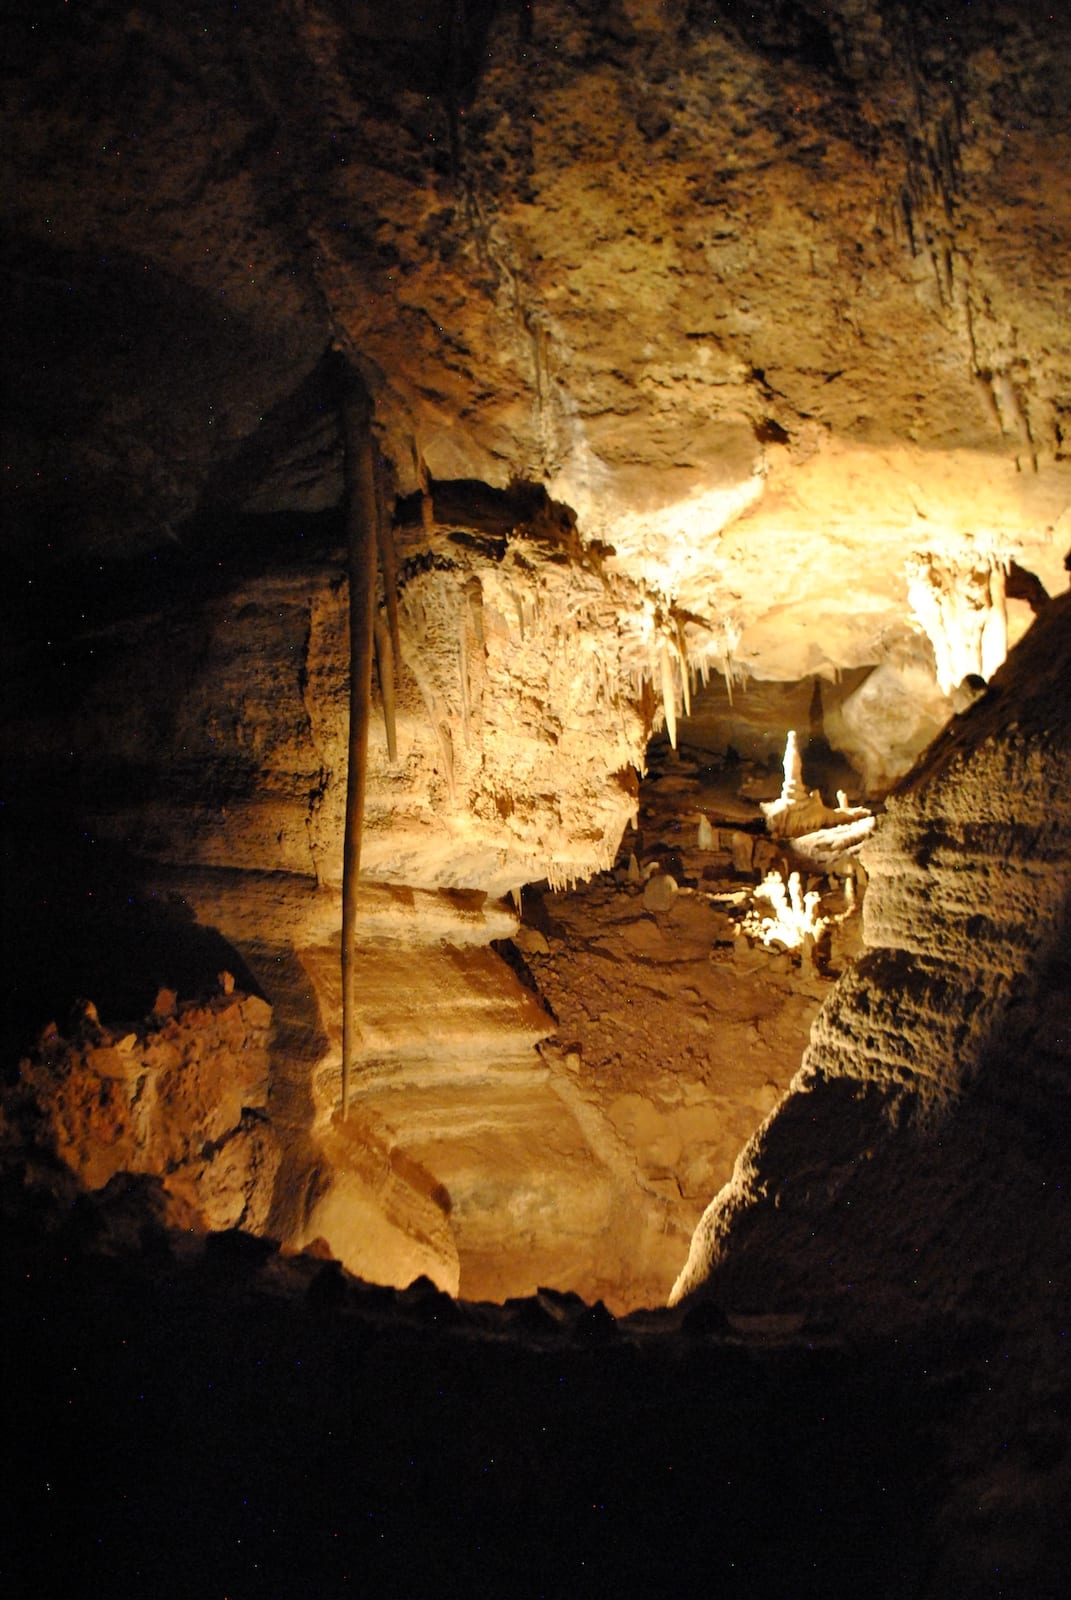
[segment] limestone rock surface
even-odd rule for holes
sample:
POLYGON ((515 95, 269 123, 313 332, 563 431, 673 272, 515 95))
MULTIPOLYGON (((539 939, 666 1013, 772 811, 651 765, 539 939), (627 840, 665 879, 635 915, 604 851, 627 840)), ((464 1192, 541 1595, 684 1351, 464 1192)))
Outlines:
POLYGON ((948 1513, 949 1573, 983 1538, 987 1503, 1012 1569, 1030 1559, 1013 1532, 1016 1517, 1055 1531, 1056 1504, 1066 1491, 1067 1463, 1001 1465, 1001 1435, 1013 1415, 1051 1416, 1064 1365, 1061 1340, 1071 1235, 1062 1195, 1069 1087, 1068 940, 1071 885, 1071 755, 1065 689, 1071 657, 1071 597, 1051 604, 981 698, 940 737, 894 792, 864 857, 871 875, 864 910, 865 953, 838 985, 813 1025, 810 1045, 790 1093, 742 1152, 732 1178, 704 1215, 673 1296, 748 1308, 759 1302, 817 1312, 864 1336, 869 1329, 943 1324, 949 1355, 977 1376, 986 1340, 1003 1341, 1008 1366, 979 1396, 968 1460, 971 1485, 948 1513))
POLYGON ((65 1039, 54 1030, 20 1066, 17 1084, 4 1093, 5 1142, 10 1152, 23 1137, 57 1156, 90 1189, 102 1189, 116 1174, 158 1174, 169 1194, 184 1203, 203 1228, 219 1230, 241 1226, 255 1232, 266 1228, 281 1151, 278 1136, 268 1120, 270 1006, 260 997, 233 992, 203 1004, 188 1003, 166 1019, 156 1017, 134 1029, 113 1031, 95 1027, 92 1039, 65 1039), (29 1119, 31 1128, 17 1131, 29 1119))
POLYGON ((1068 135, 1060 93, 1071 47, 1044 7, 976 3, 949 21, 939 5, 795 4, 751 12, 733 4, 474 6, 451 29, 444 8, 280 4, 197 28, 159 2, 129 13, 102 3, 56 14, 47 46, 29 19, 17 19, 2 81, 10 129, 10 369, 20 401, 5 478, 19 536, 20 582, 31 605, 73 556, 92 574, 100 556, 218 535, 218 516, 325 511, 340 497, 339 443, 321 357, 334 344, 362 368, 375 393, 377 429, 396 489, 413 495, 456 480, 540 483, 575 513, 583 540, 651 598, 670 671, 680 643, 693 664, 789 680, 874 663, 913 626, 906 565, 917 557, 955 570, 1012 556, 1052 592, 1069 539, 1068 135), (78 366, 78 398, 64 381, 61 356, 78 366))

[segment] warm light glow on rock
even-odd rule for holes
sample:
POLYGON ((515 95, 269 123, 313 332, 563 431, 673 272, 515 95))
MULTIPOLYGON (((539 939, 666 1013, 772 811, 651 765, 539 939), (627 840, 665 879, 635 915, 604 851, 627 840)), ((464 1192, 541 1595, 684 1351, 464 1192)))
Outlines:
POLYGON ((833 920, 817 913, 821 897, 815 890, 804 893, 799 872, 790 873, 787 883, 780 872, 770 871, 755 892, 755 901, 766 901, 771 910, 764 912, 754 905, 747 913, 739 926, 742 933, 759 939, 768 946, 780 944, 789 949, 800 948, 807 937, 818 939, 833 920))
POLYGON ((760 802, 768 833, 774 838, 795 839, 818 835, 825 830, 833 830, 862 821, 871 815, 867 807, 848 807, 843 791, 838 791, 836 808, 827 807, 817 789, 808 791, 803 782, 802 763, 795 731, 791 729, 787 735, 783 763, 783 782, 780 796, 773 802, 760 802))
POLYGON ((976 551, 958 558, 943 558, 931 552, 914 556, 907 562, 908 594, 915 617, 933 644, 938 685, 947 695, 972 674, 988 680, 1004 661, 1009 647, 1005 584, 1010 558, 1001 553, 976 551))

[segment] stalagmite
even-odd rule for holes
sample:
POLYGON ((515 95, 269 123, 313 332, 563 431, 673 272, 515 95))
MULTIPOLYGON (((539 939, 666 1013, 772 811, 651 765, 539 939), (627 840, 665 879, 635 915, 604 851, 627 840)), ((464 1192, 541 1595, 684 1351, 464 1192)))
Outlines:
POLYGON ((370 399, 357 373, 347 372, 341 408, 344 455, 345 506, 348 555, 350 668, 348 758, 343 865, 341 954, 342 1014, 341 1117, 346 1118, 351 1067, 359 1034, 356 985, 357 902, 365 792, 371 685, 378 518, 370 399))
POLYGON ((801 758, 795 731, 790 731, 787 735, 783 766, 784 777, 781 794, 775 802, 759 802, 765 816, 767 832, 774 838, 795 839, 805 835, 818 838, 820 830, 837 830, 848 824, 860 824, 865 818, 872 821, 870 811, 864 807, 849 807, 841 803, 845 797, 838 793, 838 808, 827 807, 818 790, 807 790, 803 781, 801 758))
POLYGON ((781 799, 788 804, 793 804, 801 798, 803 793, 802 762, 798 747, 797 737, 794 730, 790 730, 787 735, 783 763, 783 782, 781 799))
POLYGON ((801 947, 807 937, 818 938, 829 924, 830 919, 817 914, 821 896, 814 890, 804 893, 798 871, 791 873, 787 882, 779 872, 769 872, 755 892, 754 901, 764 901, 771 907, 767 913, 754 906, 747 913, 739 926, 743 934, 759 939, 766 945, 780 944, 789 949, 801 947))

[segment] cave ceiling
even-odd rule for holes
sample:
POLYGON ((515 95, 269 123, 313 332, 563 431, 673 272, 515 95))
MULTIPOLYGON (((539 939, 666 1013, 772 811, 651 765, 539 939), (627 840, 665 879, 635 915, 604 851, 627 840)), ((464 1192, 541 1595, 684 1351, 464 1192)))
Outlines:
POLYGON ((1071 538, 1071 411, 1069 33, 1061 13, 1036 4, 779 3, 758 8, 711 0, 348 4, 333 0, 185 7, 148 2, 28 8, 14 21, 3 76, 7 118, 5 495, 21 592, 55 574, 225 533, 239 514, 323 512, 341 496, 340 446, 324 359, 333 346, 359 367, 373 392, 378 439, 399 497, 458 481, 539 484, 574 513, 580 535, 615 572, 693 621, 693 650, 768 678, 872 664, 911 624, 904 562, 916 551, 1010 555, 1053 591, 1071 538))

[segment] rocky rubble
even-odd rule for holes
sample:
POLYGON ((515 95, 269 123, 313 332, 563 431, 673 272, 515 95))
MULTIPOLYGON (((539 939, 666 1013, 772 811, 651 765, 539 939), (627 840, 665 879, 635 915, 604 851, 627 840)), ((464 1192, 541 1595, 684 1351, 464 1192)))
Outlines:
POLYGON ((99 1189, 120 1174, 156 1174, 172 1197, 185 1204, 191 1223, 209 1231, 241 1226, 254 1233, 265 1230, 281 1155, 278 1137, 268 1117, 271 1008, 261 997, 236 992, 230 974, 223 974, 227 991, 209 1000, 178 1003, 173 991, 161 990, 151 1017, 132 1028, 103 1027, 91 1003, 84 1007, 74 1036, 64 1038, 53 1024, 44 1031, 34 1054, 21 1060, 15 1083, 3 1092, 3 1132, 9 1160, 23 1147, 42 1148, 62 1161, 88 1189, 99 1189))

